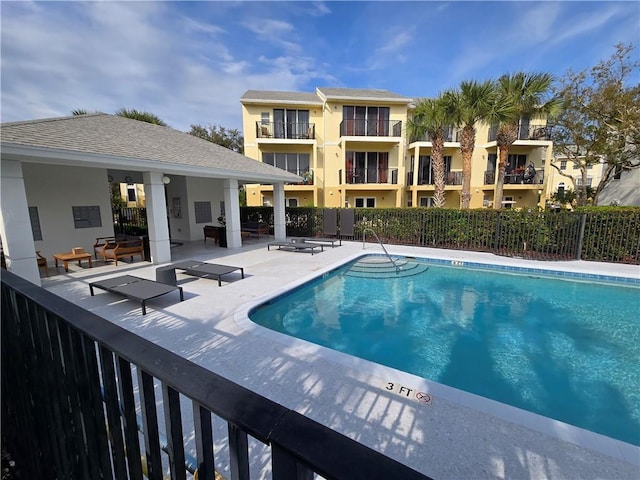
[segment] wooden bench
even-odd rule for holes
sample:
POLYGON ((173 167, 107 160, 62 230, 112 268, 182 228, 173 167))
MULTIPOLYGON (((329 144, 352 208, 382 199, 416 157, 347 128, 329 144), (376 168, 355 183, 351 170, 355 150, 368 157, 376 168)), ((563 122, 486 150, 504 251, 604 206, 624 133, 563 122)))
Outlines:
POLYGON ((124 240, 118 239, 113 241, 108 241, 102 249, 102 254, 104 261, 112 258, 115 262, 116 267, 119 259, 129 256, 132 262, 134 256, 139 255, 142 261, 144 258, 144 247, 142 239, 124 240))

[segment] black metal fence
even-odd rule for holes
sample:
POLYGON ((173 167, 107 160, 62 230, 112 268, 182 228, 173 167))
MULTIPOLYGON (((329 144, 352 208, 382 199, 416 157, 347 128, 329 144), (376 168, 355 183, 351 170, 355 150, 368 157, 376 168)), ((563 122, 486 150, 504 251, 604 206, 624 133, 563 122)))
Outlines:
POLYGON ((213 416, 226 420, 228 433, 229 467, 232 479, 248 480, 250 462, 249 437, 269 445, 273 479, 312 479, 314 472, 328 479, 423 479, 427 477, 392 459, 226 379, 73 304, 9 272, 2 271, 2 446, 14 462, 13 477, 27 479, 60 479, 147 478, 161 480, 168 471, 173 479, 185 479, 196 473, 199 480, 214 479, 213 416), (180 405, 191 405, 192 432, 183 432, 183 412, 180 405), (192 462, 184 447, 183 436, 195 438, 196 457, 192 462))
MULTIPOLYGON (((640 209, 632 208, 615 210, 579 212, 559 211, 498 211, 486 209, 469 210, 422 208, 379 209, 359 208, 355 210, 354 240, 362 240, 362 233, 365 228, 373 228, 383 243, 392 244, 491 252, 501 255, 541 260, 580 260, 635 264, 640 264, 640 209)), ((291 207, 286 209, 287 236, 322 236, 322 208, 291 207)), ((272 223, 272 207, 242 207, 241 218, 259 217, 264 221, 272 223)))
POLYGON ((148 233, 146 208, 136 207, 132 207, 128 208, 122 208, 112 211, 113 217, 114 233, 119 234, 132 235, 136 236, 145 235, 148 233))

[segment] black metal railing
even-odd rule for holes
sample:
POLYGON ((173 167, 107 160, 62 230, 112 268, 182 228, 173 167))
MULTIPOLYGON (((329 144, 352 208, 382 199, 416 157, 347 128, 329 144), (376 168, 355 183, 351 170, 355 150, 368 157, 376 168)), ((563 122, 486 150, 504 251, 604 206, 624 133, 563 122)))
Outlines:
MULTIPOLYGON (((463 177, 463 173, 460 171, 450 171, 445 173, 445 180, 444 178, 445 185, 462 185, 463 177)), ((434 185, 435 183, 434 177, 432 173, 426 172, 419 172, 418 174, 417 185, 434 185)), ((407 186, 413 185, 414 172, 410 171, 407 175, 407 186)))
MULTIPOLYGON (((535 176, 531 177, 526 177, 524 168, 522 171, 515 171, 511 173, 505 173, 504 184, 538 185, 538 186, 544 183, 544 174, 545 172, 544 167, 536 170, 535 176)), ((484 172, 484 185, 495 185, 497 172, 492 170, 484 172)))
MULTIPOLYGON (((452 127, 447 127, 444 132, 444 142, 460 142, 461 135, 461 131, 452 127)), ((415 136, 410 139, 410 143, 417 142, 432 142, 431 136, 427 131, 424 135, 420 136, 415 136)))
POLYGON ((264 123, 259 120, 256 124, 256 134, 257 138, 295 139, 315 139, 315 124, 306 122, 296 122, 292 123, 282 122, 272 122, 264 123))
POLYGON ((183 479, 197 470, 199 480, 214 480, 214 456, 220 447, 214 446, 212 425, 215 417, 227 421, 229 466, 232 479, 249 479, 249 437, 270 446, 272 478, 277 479, 311 479, 314 472, 326 478, 347 479, 397 478, 422 480, 427 477, 392 459, 191 362, 9 272, 2 271, 1 293, 2 351, 2 427, 3 449, 12 459, 17 478, 97 479, 102 478, 146 478, 161 480, 165 471, 170 470, 172 479, 183 479), (194 439, 195 459, 185 452, 183 437, 194 439), (193 424, 193 431, 183 431, 183 424, 188 427, 193 424), (191 415, 180 406, 190 405, 191 415))
MULTIPOLYGON (((398 169, 394 168, 357 168, 355 169, 349 169, 344 171, 344 183, 349 184, 398 184, 398 169)), ((338 171, 339 183, 343 184, 343 171, 342 169, 338 171)))
MULTIPOLYGON (((577 260, 633 264, 640 264, 640 209, 632 207, 615 211, 572 212, 568 211, 496 211, 492 209, 459 210, 435 208, 355 208, 354 240, 361 241, 363 228, 373 228, 385 244, 391 244, 492 252, 502 255, 541 260, 577 260)), ((287 207, 287 236, 323 236, 323 209, 308 207, 287 207)), ((241 218, 269 218, 273 211, 272 207, 242 207, 241 218)))
MULTIPOLYGON (((551 137, 553 126, 549 125, 538 125, 518 124, 517 140, 551 140, 551 137)), ((490 127, 488 134, 488 141, 491 142, 496 140, 498 131, 498 125, 494 125, 490 127)))
POLYGON ((114 233, 118 234, 135 235, 146 235, 148 232, 147 215, 146 208, 140 207, 132 207, 128 208, 121 208, 112 211, 113 219, 114 233))
POLYGON ((349 119, 341 121, 340 125, 340 136, 371 136, 378 137, 382 136, 389 137, 400 137, 402 134, 402 121, 380 120, 349 119))

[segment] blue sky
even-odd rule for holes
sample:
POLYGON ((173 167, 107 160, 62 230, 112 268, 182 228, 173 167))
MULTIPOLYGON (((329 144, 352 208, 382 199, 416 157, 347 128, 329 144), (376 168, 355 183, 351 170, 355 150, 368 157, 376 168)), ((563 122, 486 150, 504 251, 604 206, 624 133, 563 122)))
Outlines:
POLYGON ((316 87, 380 88, 413 98, 433 95, 471 79, 484 80, 514 71, 547 71, 561 77, 568 69, 581 70, 610 57, 617 42, 634 43, 634 57, 639 58, 640 2, 590 1, 448 2, 424 1, 402 2, 205 2, 56 2, 2 1, 0 5, 1 25, 1 122, 67 115, 74 109, 112 113, 123 107, 152 112, 178 130, 188 131, 191 124, 214 125, 242 129, 240 97, 248 89, 314 92, 316 87))

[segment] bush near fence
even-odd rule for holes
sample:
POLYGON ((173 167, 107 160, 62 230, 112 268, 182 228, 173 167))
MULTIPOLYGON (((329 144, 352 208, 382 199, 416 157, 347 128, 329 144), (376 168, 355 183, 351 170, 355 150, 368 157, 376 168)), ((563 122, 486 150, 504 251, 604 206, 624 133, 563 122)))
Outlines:
MULTIPOLYGON (((542 260, 571 260, 576 259, 617 263, 640 264, 640 207, 586 207, 572 211, 524 211, 507 210, 497 211, 484 209, 470 210, 423 208, 355 209, 355 235, 353 240, 362 240, 365 227, 373 229, 383 243, 476 251, 492 252, 500 255, 542 260)), ((306 207, 287 207, 286 212, 287 236, 322 236, 322 208, 306 207)), ((273 224, 273 207, 241 207, 241 221, 260 220, 273 224)))

